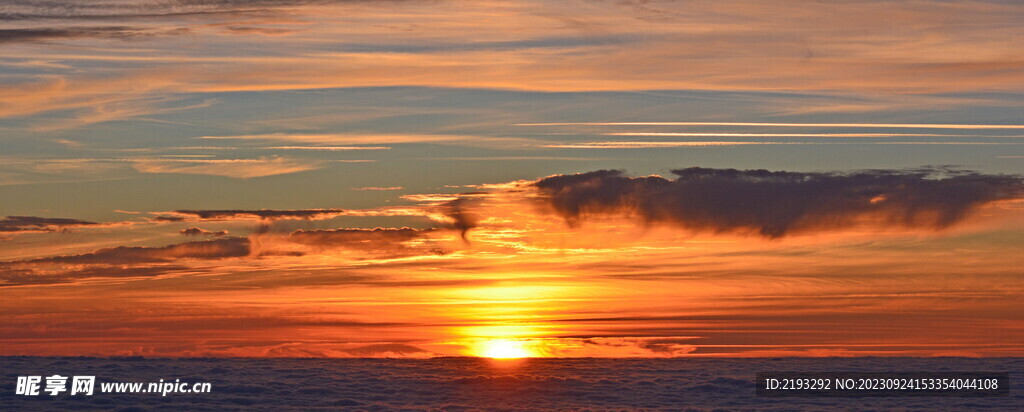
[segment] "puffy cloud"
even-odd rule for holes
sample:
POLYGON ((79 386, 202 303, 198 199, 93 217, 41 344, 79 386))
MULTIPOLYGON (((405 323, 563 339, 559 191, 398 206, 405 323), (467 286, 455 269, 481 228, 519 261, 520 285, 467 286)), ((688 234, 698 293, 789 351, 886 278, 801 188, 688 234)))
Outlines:
POLYGON ((547 204, 571 224, 576 224, 593 214, 625 214, 637 217, 647 224, 666 223, 697 231, 724 232, 753 232, 766 237, 777 238, 796 232, 848 227, 863 220, 875 220, 917 228, 941 229, 958 222, 978 207, 997 201, 1021 198, 1024 194, 1024 181, 1018 176, 980 174, 971 172, 927 169, 906 171, 874 170, 849 173, 827 172, 812 173, 754 170, 689 168, 671 171, 678 177, 673 180, 658 176, 628 177, 620 171, 606 170, 570 175, 558 175, 538 180, 535 185, 542 193, 547 204))
POLYGON ((47 232, 62 231, 72 227, 91 226, 101 225, 100 223, 68 218, 50 218, 30 216, 8 216, 0 221, 0 232, 47 232))

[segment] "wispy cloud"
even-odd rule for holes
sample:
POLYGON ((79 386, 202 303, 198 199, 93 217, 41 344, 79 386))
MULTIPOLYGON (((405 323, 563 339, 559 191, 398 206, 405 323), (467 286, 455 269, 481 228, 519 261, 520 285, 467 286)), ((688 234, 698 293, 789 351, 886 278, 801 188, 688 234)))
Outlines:
POLYGON ((910 106, 935 105, 935 96, 948 92, 1020 91, 1022 78, 1013 40, 1021 35, 1019 5, 1000 2, 975 3, 969 10, 948 2, 911 3, 888 1, 878 3, 902 18, 899 25, 877 16, 861 3, 793 4, 775 10, 750 0, 715 4, 665 3, 663 12, 653 14, 628 4, 597 2, 546 3, 526 0, 512 3, 498 11, 488 4, 454 6, 444 2, 302 1, 274 2, 91 2, 58 3, 18 2, 0 10, 0 19, 18 24, 6 31, 8 39, 33 40, 87 36, 93 47, 69 50, 57 47, 7 51, 7 57, 89 68, 27 75, 27 81, 3 87, 1 115, 8 117, 60 110, 89 112, 92 107, 117 107, 106 120, 139 116, 123 108, 153 96, 195 93, 398 86, 549 91, 642 90, 809 91, 830 95, 866 95, 863 101, 845 105, 825 104, 849 111, 879 111, 887 107, 863 102, 915 100, 910 106), (188 52, 160 36, 144 37, 150 33, 187 32, 200 39, 188 52), (146 46, 124 51, 119 37, 128 36, 144 41, 146 46), (770 21, 759 17, 768 14, 779 17, 770 21))
POLYGON ((32 232, 50 232, 63 231, 72 228, 87 226, 93 226, 102 225, 100 223, 68 218, 52 218, 29 216, 8 216, 0 221, 0 232, 17 232, 21 233, 32 232))
POLYGON ((803 133, 724 133, 702 132, 618 132, 616 133, 603 133, 603 135, 614 136, 635 136, 658 137, 825 137, 848 138, 871 138, 894 137, 970 137, 975 135, 920 134, 904 133, 803 133))
POLYGON ((806 144, 803 142, 766 142, 722 141, 689 141, 681 142, 677 141, 673 142, 669 141, 612 141, 608 142, 588 142, 578 143, 548 144, 540 147, 555 148, 580 149, 622 149, 645 148, 688 147, 721 146, 762 145, 767 145, 806 144))
POLYGON ((858 142, 839 142, 797 141, 784 142, 780 141, 611 141, 607 142, 592 142, 549 144, 540 146, 548 148, 579 149, 631 149, 654 148, 689 147, 726 146, 767 145, 978 145, 982 146, 989 145, 1022 145, 1024 142, 994 142, 976 141, 958 142, 936 141, 880 141, 858 142))
MULTIPOLYGON (((424 158, 424 160, 447 161, 590 161, 609 160, 605 158, 587 157, 553 156, 483 156, 479 157, 440 157, 424 158)), ((544 145, 541 147, 549 147, 553 148, 562 146, 554 145, 544 145)))
MULTIPOLYGON (((538 142, 532 139, 513 137, 498 137, 469 135, 389 134, 309 134, 272 133, 267 134, 221 136, 203 136, 198 138, 205 139, 258 140, 265 141, 319 144, 324 145, 372 145, 395 144, 458 144, 472 146, 521 146, 538 142)), ((295 146, 284 146, 293 148, 295 146)), ((379 146, 369 146, 374 148, 379 146)))
POLYGON ((176 210, 170 213, 186 217, 194 217, 203 220, 261 220, 294 219, 320 220, 333 218, 345 214, 347 210, 337 209, 304 209, 282 210, 267 209, 249 210, 232 209, 226 210, 176 210))
POLYGON ((443 254, 447 253, 444 249, 429 243, 414 245, 412 241, 422 239, 431 234, 432 230, 420 230, 407 228, 343 229, 317 230, 298 230, 291 233, 287 236, 287 241, 312 247, 315 250, 333 249, 338 248, 360 251, 366 253, 382 254, 386 257, 399 257, 426 254, 443 254))
POLYGON ((189 30, 185 28, 171 29, 139 27, 119 26, 81 27, 70 26, 72 27, 45 28, 0 29, 0 44, 20 42, 34 42, 52 40, 69 40, 87 38, 126 39, 145 37, 188 34, 189 30))
POLYGON ((14 21, 25 20, 56 20, 141 19, 152 18, 193 17, 226 15, 226 16, 255 14, 259 12, 275 10, 284 7, 292 7, 308 5, 339 3, 344 0, 263 0, 239 3, 231 0, 200 0, 196 1, 182 0, 158 1, 153 0, 133 1, 114 0, 98 2, 77 0, 72 0, 59 3, 20 1, 13 2, 0 11, 0 20, 14 21))
POLYGON ((352 190, 361 191, 386 191, 401 190, 404 188, 400 186, 390 186, 386 187, 376 186, 365 186, 363 187, 353 187, 352 190))
POLYGON ((249 241, 245 238, 227 238, 218 240, 181 243, 163 247, 129 247, 123 246, 99 250, 89 253, 41 258, 25 261, 27 263, 97 264, 120 264, 162 262, 167 262, 177 259, 217 259, 247 256, 249 252, 249 241))
POLYGON ((924 124, 902 123, 778 123, 756 122, 576 122, 574 123, 520 123, 514 125, 521 126, 570 126, 577 125, 600 126, 729 126, 752 127, 809 127, 824 128, 829 127, 852 128, 873 128, 952 129, 1024 129, 1024 125, 1018 125, 1008 124, 1004 125, 994 124, 924 124))
POLYGON ((192 174, 219 176, 244 179, 295 173, 323 168, 323 162, 307 159, 299 159, 274 156, 251 159, 205 159, 201 160, 189 159, 138 159, 132 161, 132 166, 138 171, 144 173, 169 173, 192 174))
POLYGON ((385 146, 270 146, 268 147, 258 147, 254 149, 269 150, 298 150, 321 151, 343 151, 366 150, 388 150, 392 148, 385 146))

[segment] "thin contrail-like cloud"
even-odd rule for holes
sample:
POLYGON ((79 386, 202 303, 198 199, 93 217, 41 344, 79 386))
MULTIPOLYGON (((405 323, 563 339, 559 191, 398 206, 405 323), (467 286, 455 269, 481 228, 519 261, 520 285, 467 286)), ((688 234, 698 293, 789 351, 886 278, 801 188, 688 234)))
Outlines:
MULTIPOLYGON (((909 134, 893 133, 711 133, 689 132, 617 132, 615 133, 604 133, 601 135, 612 136, 641 136, 656 137, 660 136, 669 137, 700 137, 704 136, 711 137, 837 137, 860 138, 893 137, 994 137, 992 136, 964 135, 956 135, 925 133, 921 134, 907 133, 909 134)), ((1011 137, 1009 136, 997 136, 1000 137, 1011 137)))
POLYGON ((273 146, 269 147, 254 147, 251 149, 270 150, 287 150, 334 151, 372 150, 390 150, 392 147, 382 146, 273 146))
POLYGON ((930 141, 920 142, 907 141, 901 142, 779 142, 775 141, 765 142, 719 141, 690 141, 680 142, 676 141, 656 142, 639 141, 635 142, 625 141, 613 141, 611 142, 593 142, 554 144, 540 146, 547 148, 582 149, 619 149, 673 147, 737 146, 742 145, 1016 145, 1024 143, 982 142, 934 142, 930 141))
POLYGON ((720 141, 700 142, 696 141, 684 142, 624 142, 592 142, 569 144, 554 144, 541 146, 547 148, 568 148, 572 149, 581 148, 596 148, 609 149, 632 148, 680 147, 697 146, 722 146, 745 145, 793 144, 800 144, 803 142, 748 142, 720 141))
POLYGON ((941 129, 1024 129, 1024 125, 963 124, 908 124, 904 123, 898 124, 868 123, 778 123, 756 122, 564 122, 560 123, 519 123, 513 125, 520 126, 557 126, 578 125, 601 126, 745 126, 768 127, 839 127, 850 128, 854 127, 867 128, 918 128, 941 129))

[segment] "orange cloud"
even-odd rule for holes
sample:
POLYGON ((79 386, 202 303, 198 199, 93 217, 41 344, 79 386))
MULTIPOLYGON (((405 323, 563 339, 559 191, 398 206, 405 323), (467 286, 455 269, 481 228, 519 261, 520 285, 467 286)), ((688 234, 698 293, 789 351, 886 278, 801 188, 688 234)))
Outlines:
POLYGON ((144 173, 175 173, 220 176, 243 179, 294 173, 318 169, 322 167, 322 163, 307 159, 295 159, 277 156, 252 159, 204 159, 200 160, 192 159, 137 159, 132 161, 132 166, 138 171, 144 173))

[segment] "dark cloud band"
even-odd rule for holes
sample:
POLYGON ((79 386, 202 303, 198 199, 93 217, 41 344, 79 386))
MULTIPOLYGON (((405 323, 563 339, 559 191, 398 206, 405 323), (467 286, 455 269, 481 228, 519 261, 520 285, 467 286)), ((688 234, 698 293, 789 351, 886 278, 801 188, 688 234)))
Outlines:
POLYGON ((1019 176, 978 174, 973 172, 932 169, 904 171, 876 170, 847 173, 829 172, 811 173, 758 170, 688 168, 671 171, 677 179, 667 179, 659 176, 627 177, 620 171, 606 170, 570 175, 558 175, 538 180, 535 185, 544 195, 545 201, 571 224, 576 224, 593 214, 624 214, 634 216, 647 223, 666 223, 697 231, 722 232, 752 232, 770 238, 778 238, 792 233, 848 227, 864 219, 879 219, 884 223, 916 228, 941 229, 958 222, 978 207, 1000 200, 1018 199, 1024 196, 1024 184, 1019 176))
POLYGON ((273 210, 269 209, 249 210, 232 209, 230 210, 175 210, 174 213, 179 215, 192 216, 202 220, 240 220, 257 219, 266 220, 289 219, 299 219, 314 220, 327 219, 342 215, 346 211, 339 209, 309 209, 287 210, 273 210))
POLYGON ((185 236, 212 236, 216 237, 228 235, 228 231, 224 230, 215 231, 211 231, 196 227, 191 227, 189 228, 180 230, 179 233, 185 236))
POLYGON ((93 222, 76 219, 62 218, 50 218, 31 216, 8 216, 0 221, 0 232, 51 232, 63 230, 73 227, 90 226, 100 225, 100 223, 93 222))

